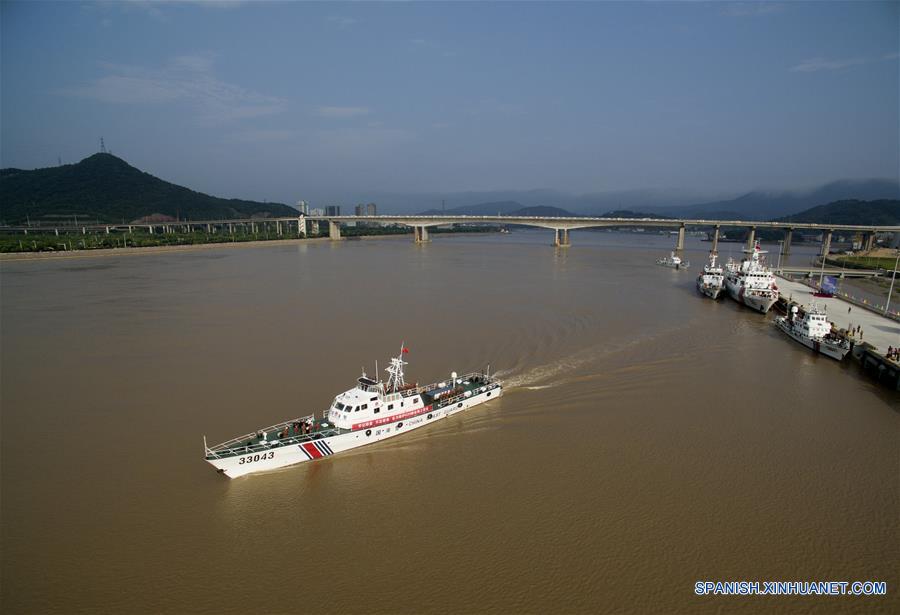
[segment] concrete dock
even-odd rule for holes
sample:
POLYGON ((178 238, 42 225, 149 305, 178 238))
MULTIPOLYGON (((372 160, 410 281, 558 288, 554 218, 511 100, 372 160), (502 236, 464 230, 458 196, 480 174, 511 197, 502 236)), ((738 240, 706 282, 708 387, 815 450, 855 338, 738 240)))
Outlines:
POLYGON ((849 329, 858 326, 862 326, 862 340, 859 335, 855 336, 856 341, 867 342, 883 354, 888 348, 900 346, 900 323, 869 310, 852 304, 838 297, 825 298, 813 296, 814 290, 804 284, 779 277, 777 283, 782 297, 808 307, 813 301, 826 307, 828 320, 833 321, 838 328, 849 329))

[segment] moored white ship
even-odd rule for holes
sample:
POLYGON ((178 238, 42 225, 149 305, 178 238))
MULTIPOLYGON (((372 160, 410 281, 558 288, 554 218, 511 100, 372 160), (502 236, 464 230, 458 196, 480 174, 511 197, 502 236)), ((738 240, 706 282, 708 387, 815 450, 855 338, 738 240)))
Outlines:
POLYGON ((762 256, 766 251, 761 250, 758 241, 752 250, 744 249, 744 254, 750 254, 738 263, 732 261, 728 262, 725 269, 725 287, 732 299, 762 313, 766 313, 777 300, 779 295, 774 275, 765 265, 762 256))
POLYGON ((697 288, 701 293, 714 300, 718 298, 724 287, 724 280, 723 269, 717 262, 717 252, 711 251, 709 257, 709 262, 704 267, 702 272, 697 279, 697 288))
POLYGON ((668 257, 661 258, 657 260, 657 264, 660 265, 670 267, 676 269, 685 269, 689 267, 690 263, 684 260, 673 251, 672 251, 668 257))
POLYGON ((338 395, 321 418, 310 415, 282 422, 211 447, 207 446, 204 439, 205 459, 220 472, 231 478, 314 460, 379 441, 425 426, 474 406, 498 398, 502 392, 502 384, 488 373, 474 372, 459 377, 454 371, 448 380, 427 385, 407 384, 404 379, 403 356, 409 349, 402 347, 400 356, 391 359, 388 382, 376 381, 363 373, 355 387, 338 395))
POLYGON ((810 309, 805 311, 802 317, 798 316, 799 309, 794 305, 787 317, 777 317, 774 322, 779 329, 798 342, 820 353, 839 361, 843 359, 851 350, 850 342, 844 337, 833 333, 833 325, 826 319, 825 309, 813 304, 810 309))

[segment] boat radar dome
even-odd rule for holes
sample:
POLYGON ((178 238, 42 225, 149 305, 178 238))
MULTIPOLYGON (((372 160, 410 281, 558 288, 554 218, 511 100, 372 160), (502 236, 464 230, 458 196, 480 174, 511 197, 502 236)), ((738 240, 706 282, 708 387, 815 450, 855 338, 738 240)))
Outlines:
POLYGON ((451 378, 455 380, 457 377, 457 372, 453 371, 452 373, 451 371, 451 378))

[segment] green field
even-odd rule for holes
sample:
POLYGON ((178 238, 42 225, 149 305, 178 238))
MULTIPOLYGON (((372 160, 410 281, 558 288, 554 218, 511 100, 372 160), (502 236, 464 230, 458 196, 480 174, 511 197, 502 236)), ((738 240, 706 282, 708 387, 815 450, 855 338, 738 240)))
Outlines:
POLYGON ((878 269, 893 270, 897 261, 897 257, 879 257, 857 256, 843 256, 833 255, 828 257, 827 262, 841 266, 859 269, 878 269))

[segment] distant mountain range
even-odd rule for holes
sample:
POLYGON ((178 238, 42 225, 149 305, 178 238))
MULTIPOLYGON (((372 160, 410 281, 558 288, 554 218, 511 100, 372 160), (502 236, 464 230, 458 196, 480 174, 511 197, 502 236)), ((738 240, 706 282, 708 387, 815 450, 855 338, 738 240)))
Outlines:
POLYGON ((871 180, 845 180, 833 182, 812 190, 791 192, 750 192, 734 199, 710 202, 686 206, 656 208, 650 210, 676 217, 761 220, 769 220, 798 213, 811 208, 840 201, 855 200, 863 201, 900 199, 900 183, 889 180, 869 179, 871 180))
POLYGON ((432 209, 421 213, 420 215, 459 215, 482 216, 539 216, 562 217, 575 217, 579 215, 558 207, 546 206, 525 206, 515 201, 501 201, 484 203, 468 206, 464 206, 443 210, 432 209))
MULTIPOLYGON (((806 191, 754 191, 734 198, 704 202, 695 200, 696 195, 681 191, 638 190, 574 195, 552 190, 469 192, 446 195, 422 194, 396 195, 378 204, 380 213, 421 211, 421 206, 413 208, 415 203, 448 201, 457 204, 451 208, 429 208, 424 214, 552 216, 654 217, 765 220, 788 217, 829 215, 864 224, 875 224, 894 215, 890 203, 900 200, 900 184, 892 180, 867 179, 837 181, 806 191), (840 203, 844 204, 832 209, 818 210, 819 206, 840 203)), ((0 221, 10 223, 78 217, 105 222, 131 221, 148 217, 192 219, 220 219, 250 217, 295 216, 298 210, 283 204, 218 198, 167 182, 133 167, 123 160, 110 154, 94 154, 75 164, 34 170, 0 169, 0 221)), ((370 194, 363 200, 376 200, 370 194)))
MULTIPOLYGON (((871 201, 857 200, 841 200, 807 209, 788 216, 769 219, 781 222, 798 222, 871 225, 900 225, 900 200, 880 199, 871 201)), ((521 203, 513 201, 503 201, 485 203, 442 210, 427 210, 420 215, 450 215, 493 216, 497 215, 513 217, 518 216, 576 217, 583 216, 558 207, 544 206, 523 207, 521 203)), ((645 218, 669 218, 673 216, 652 212, 637 212, 629 210, 614 210, 602 213, 599 217, 640 219, 645 218)), ((706 215, 682 216, 687 217, 715 219, 738 219, 736 218, 717 218, 708 211, 706 215)))
POLYGON ((133 167, 123 160, 110 154, 97 153, 75 164, 32 170, 0 169, 0 220, 11 223, 69 218, 77 215, 83 219, 110 222, 132 221, 149 216, 199 220, 256 217, 289 216, 297 215, 297 210, 284 204, 218 198, 164 181, 133 167))
POLYGON ((796 214, 779 218, 778 222, 796 222, 845 224, 886 225, 900 225, 900 200, 888 200, 882 199, 872 201, 850 200, 842 200, 814 207, 796 214))
MULTIPOLYGON (((378 201, 380 211, 418 212, 423 210, 422 203, 447 203, 446 212, 480 211, 468 215, 508 214, 518 208, 541 206, 551 206, 580 215, 602 216, 604 212, 617 211, 648 212, 650 216, 761 220, 793 214, 815 206, 848 199, 872 200, 900 198, 900 184, 895 180, 875 179, 837 181, 809 190, 760 190, 713 200, 705 199, 699 193, 680 190, 636 190, 603 192, 575 195, 553 190, 505 191, 406 194, 386 193, 365 195, 360 199, 378 201), (488 204, 493 210, 481 209, 488 204)), ((433 207, 428 212, 439 213, 444 210, 433 207)))

